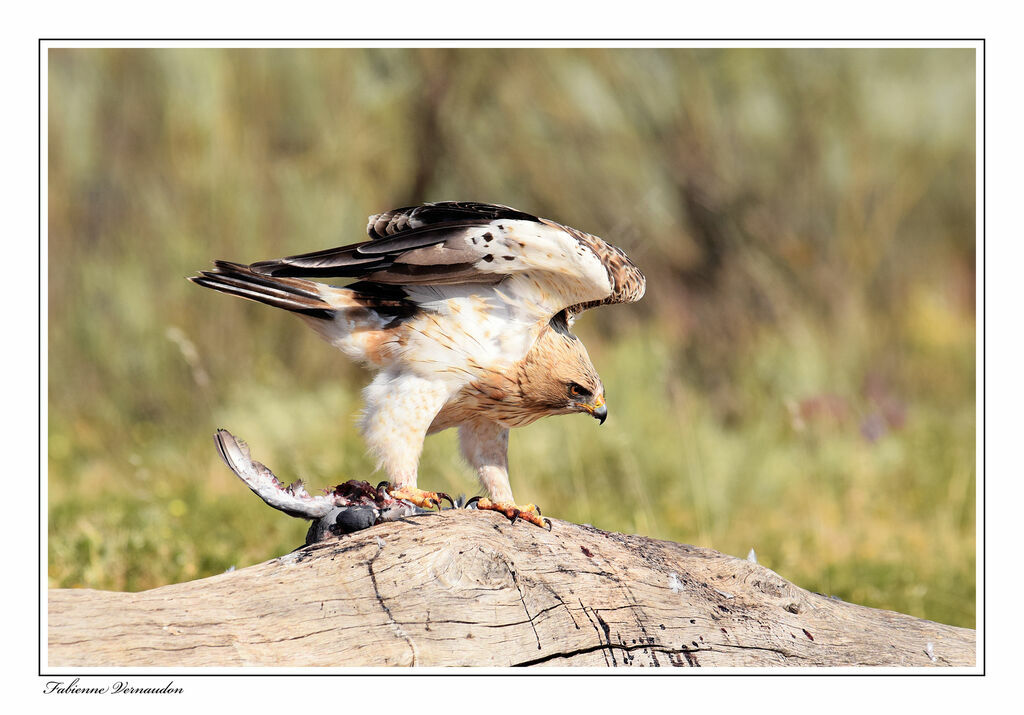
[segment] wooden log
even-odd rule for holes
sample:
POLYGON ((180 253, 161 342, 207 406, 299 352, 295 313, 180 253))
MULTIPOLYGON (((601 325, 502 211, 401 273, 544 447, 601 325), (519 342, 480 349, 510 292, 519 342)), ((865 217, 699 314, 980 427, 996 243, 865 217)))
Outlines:
POLYGON ((49 590, 48 665, 56 666, 529 666, 689 667, 720 666, 975 666, 975 631, 855 605, 800 589, 761 565, 701 548, 611 532, 555 520, 551 532, 490 513, 446 510, 443 514, 412 517, 309 546, 265 563, 204 579, 130 594, 89 590, 49 590))

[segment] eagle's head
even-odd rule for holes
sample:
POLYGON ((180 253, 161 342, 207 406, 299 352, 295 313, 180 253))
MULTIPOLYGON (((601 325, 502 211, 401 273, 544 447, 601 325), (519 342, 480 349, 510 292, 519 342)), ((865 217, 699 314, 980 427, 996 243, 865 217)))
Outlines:
POLYGON ((589 414, 603 423, 608 415, 603 384, 582 342, 567 329, 553 323, 547 330, 543 331, 533 349, 523 362, 518 376, 520 388, 525 402, 538 412, 550 415, 580 412, 589 414))

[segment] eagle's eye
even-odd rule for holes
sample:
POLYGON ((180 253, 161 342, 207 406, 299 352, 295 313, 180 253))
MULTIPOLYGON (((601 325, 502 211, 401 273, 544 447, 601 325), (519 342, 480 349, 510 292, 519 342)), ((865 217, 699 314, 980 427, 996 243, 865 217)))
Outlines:
POLYGON ((574 382, 569 384, 568 389, 568 394, 574 398, 581 398, 588 397, 590 394, 589 390, 574 382))

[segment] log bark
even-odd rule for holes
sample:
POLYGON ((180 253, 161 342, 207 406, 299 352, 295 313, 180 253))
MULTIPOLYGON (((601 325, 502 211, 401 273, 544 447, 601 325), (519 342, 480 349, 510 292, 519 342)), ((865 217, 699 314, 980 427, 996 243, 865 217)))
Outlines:
POLYGON ((706 549, 611 532, 555 520, 550 532, 491 513, 450 511, 383 524, 302 549, 264 563, 205 579, 129 594, 87 589, 48 591, 48 666, 504 666, 702 667, 707 666, 975 666, 975 631, 855 605, 800 589, 765 567, 706 549))

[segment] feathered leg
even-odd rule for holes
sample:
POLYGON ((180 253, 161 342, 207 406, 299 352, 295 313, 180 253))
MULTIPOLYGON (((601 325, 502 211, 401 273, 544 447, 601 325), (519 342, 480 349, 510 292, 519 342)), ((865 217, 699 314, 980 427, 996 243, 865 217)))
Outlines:
POLYGON ((489 496, 471 499, 467 506, 475 501, 478 509, 499 511, 513 521, 520 518, 542 527, 550 527, 550 522, 543 518, 539 508, 533 504, 521 506, 514 502, 509 480, 507 455, 509 430, 494 422, 477 420, 460 425, 459 430, 460 445, 463 456, 477 472, 478 479, 489 496))
POLYGON ((439 506, 442 498, 452 501, 448 495, 417 489, 417 467, 428 427, 450 396, 450 390, 442 383, 391 370, 384 370, 364 389, 365 407, 360 426, 371 452, 388 475, 390 496, 409 501, 423 508, 439 506))

